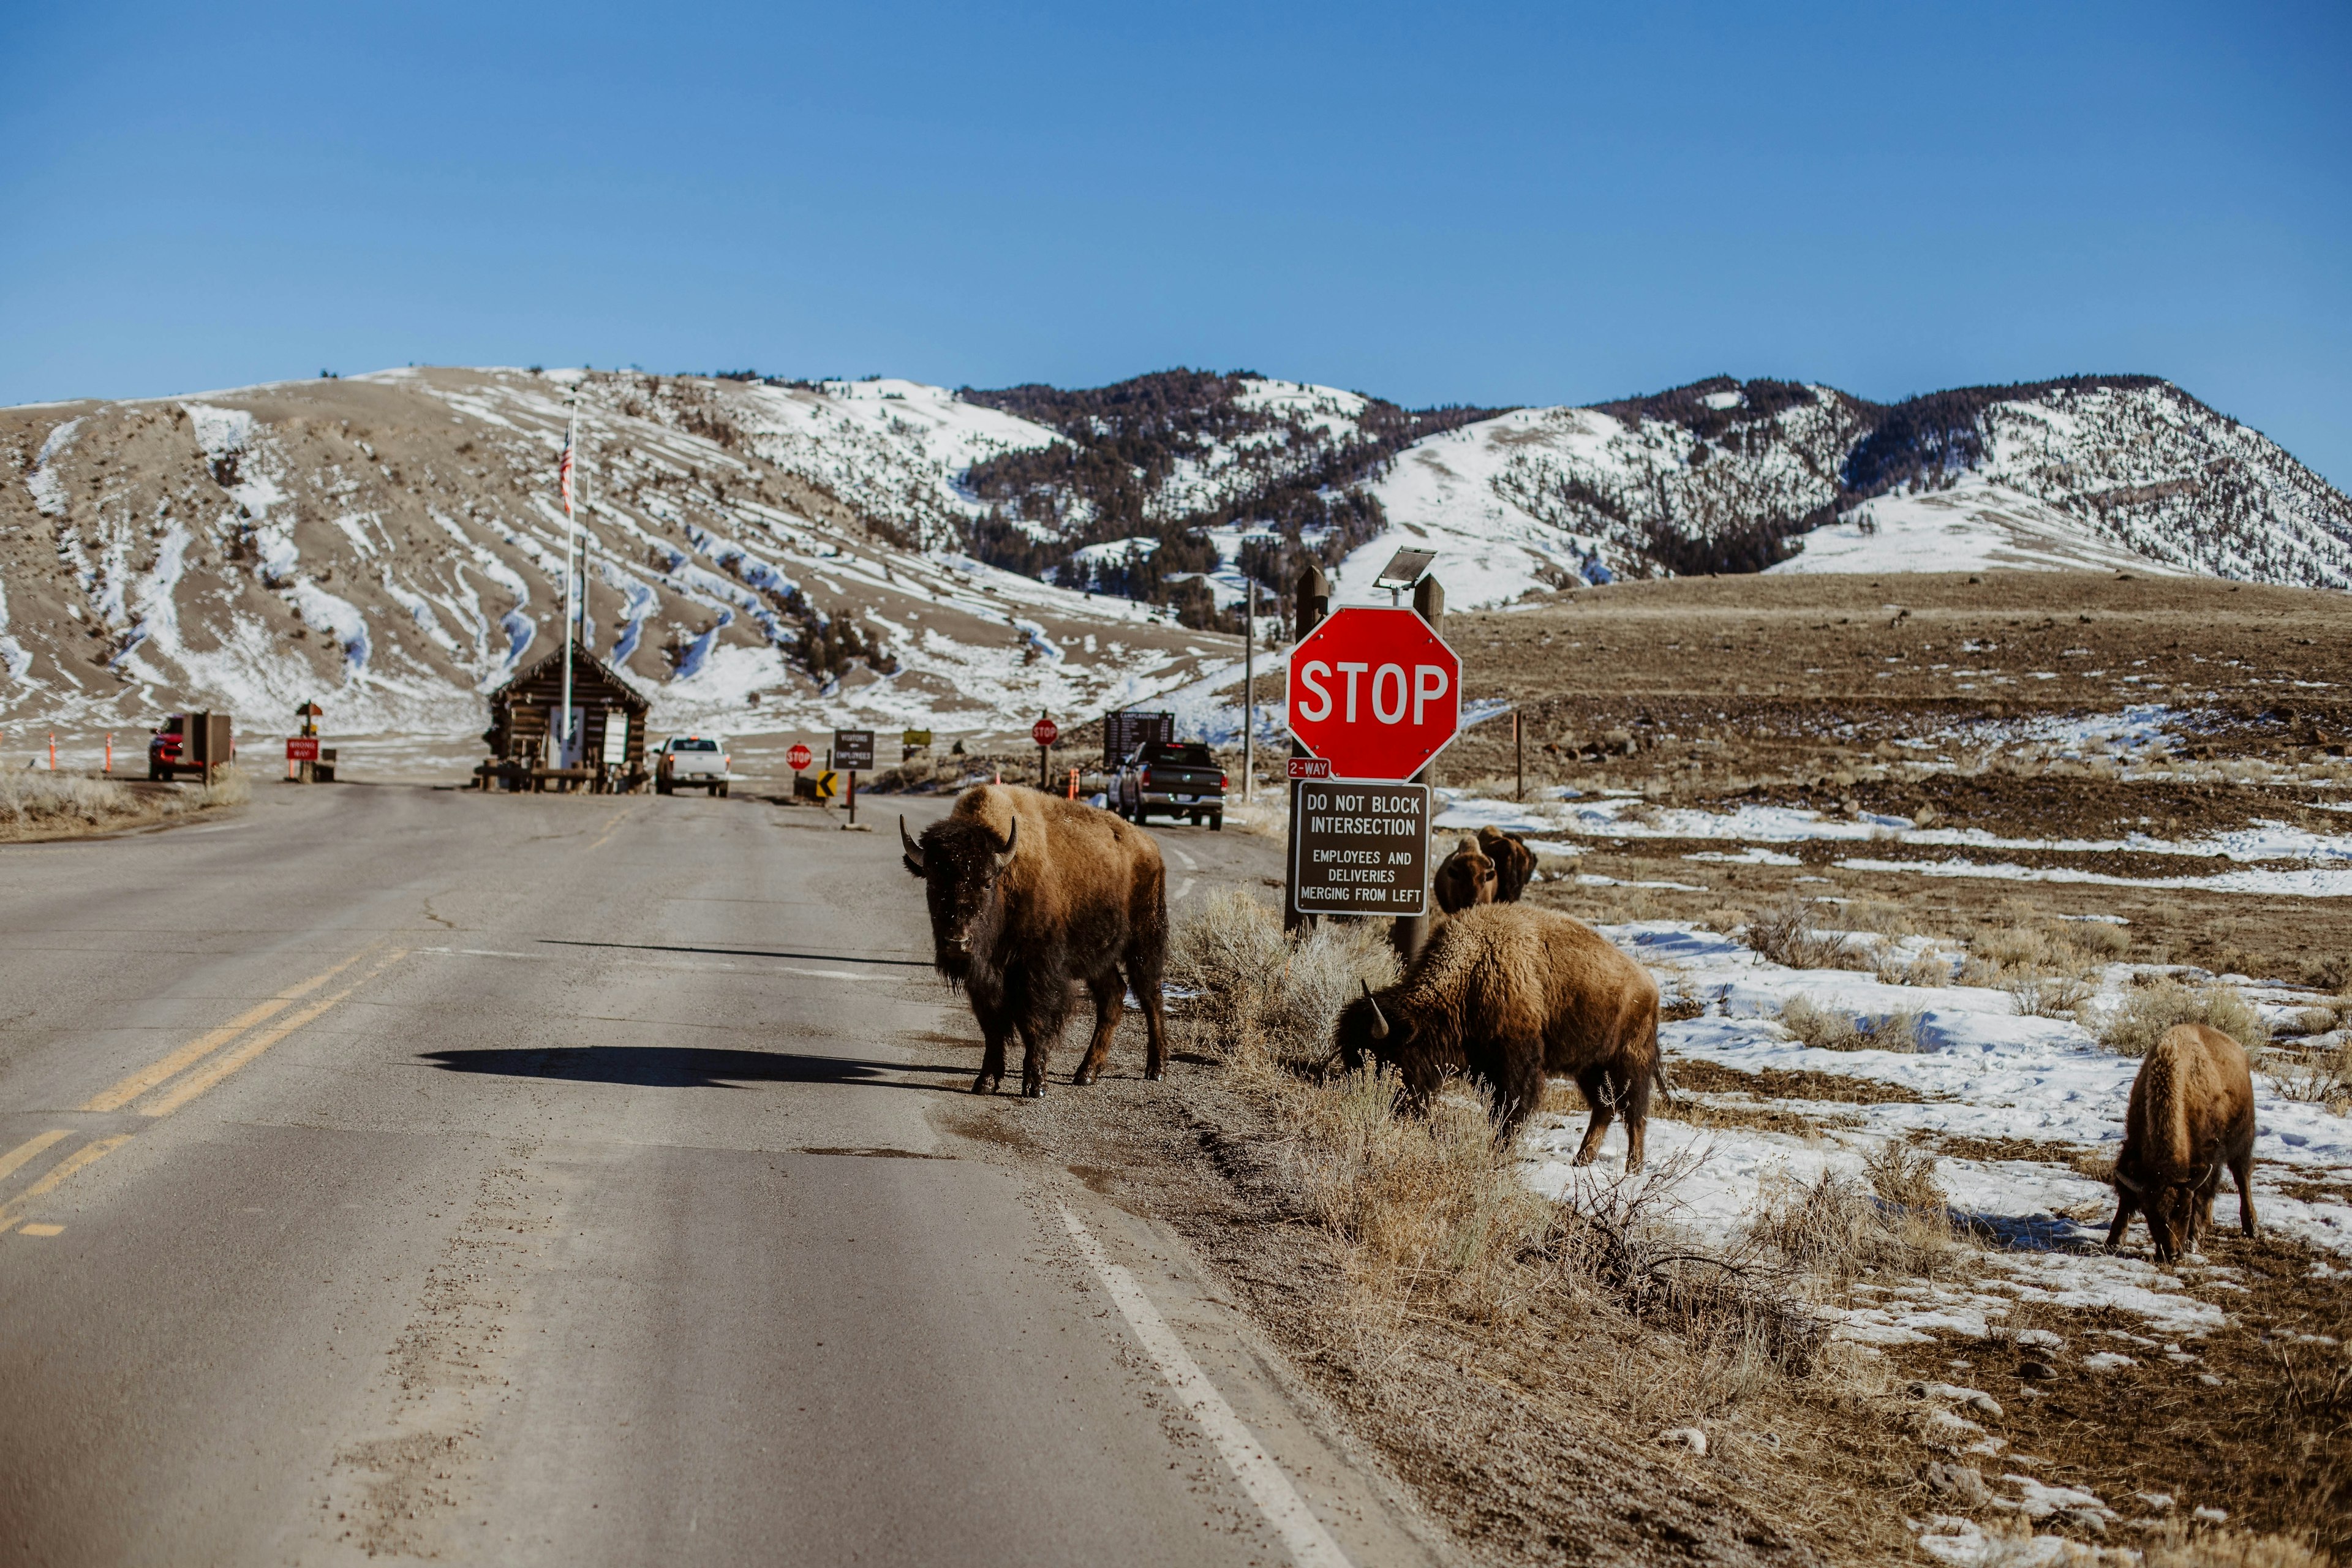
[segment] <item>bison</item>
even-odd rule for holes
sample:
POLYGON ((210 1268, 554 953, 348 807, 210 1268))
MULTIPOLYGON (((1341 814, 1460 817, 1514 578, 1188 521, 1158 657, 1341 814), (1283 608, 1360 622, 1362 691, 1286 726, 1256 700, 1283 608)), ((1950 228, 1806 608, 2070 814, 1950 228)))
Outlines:
POLYGON ((986 1048, 973 1092, 993 1092, 1002 1081, 1007 1038, 1017 1030, 1024 1047, 1023 1094, 1043 1095, 1049 1053, 1064 1031, 1076 983, 1084 983, 1095 1003, 1097 1027, 1072 1083, 1093 1083, 1103 1068, 1129 988, 1144 1010, 1148 1034, 1147 1079, 1163 1077, 1165 1054, 1161 985, 1168 934, 1164 864, 1152 837, 1106 811, 1028 789, 983 784, 964 792, 948 816, 915 839, 900 821, 905 867, 925 882, 938 972, 968 993, 986 1048))
POLYGON ((1616 1114, 1626 1117, 1629 1172, 1643 1164, 1646 1115, 1653 1084, 1671 1098, 1658 1048, 1659 991, 1646 971, 1580 921, 1524 905, 1484 905, 1467 909, 1445 921, 1399 982, 1376 994, 1370 989, 1342 1010, 1335 1029, 1335 1054, 1352 1071, 1367 1055, 1401 1069, 1409 1105, 1424 1108, 1448 1071, 1458 1071, 1489 1087, 1499 1135, 1507 1141, 1538 1103, 1547 1075, 1574 1077, 1591 1111, 1576 1164, 1591 1163, 1616 1114))
POLYGON ((1479 828, 1478 844, 1481 851, 1495 866, 1496 881, 1493 902, 1516 903, 1536 870, 1536 857, 1522 840, 1491 825, 1479 828))
POLYGON ((1496 869, 1494 862, 1483 852, 1476 838, 1465 837, 1436 869, 1432 879, 1433 891, 1439 908, 1449 916, 1468 908, 1496 901, 1496 869))
POLYGON ((2112 1174, 2119 1206, 2105 1244, 2111 1251, 2119 1246, 2136 1210, 2144 1210, 2157 1258, 2169 1263, 2193 1245, 2200 1229, 2210 1228, 2222 1166, 2228 1166, 2239 1192, 2242 1230, 2249 1238, 2257 1233, 2250 1187, 2255 1125, 2250 1069, 2246 1053, 2230 1035, 2204 1025, 2182 1024, 2168 1029, 2143 1061, 2129 1095, 2124 1146, 2112 1174))

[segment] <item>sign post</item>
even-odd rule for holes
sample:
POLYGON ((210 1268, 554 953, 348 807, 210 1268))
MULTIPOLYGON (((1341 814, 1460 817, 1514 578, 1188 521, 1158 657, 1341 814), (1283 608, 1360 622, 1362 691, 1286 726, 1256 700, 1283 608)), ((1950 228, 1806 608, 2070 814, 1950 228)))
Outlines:
POLYGON ((1042 714, 1032 729, 1032 737, 1040 749, 1039 789, 1043 791, 1050 791, 1050 752, 1058 738, 1058 727, 1047 715, 1042 714))
MULTIPOLYGON (((1329 581, 1318 564, 1310 562, 1303 570, 1294 588, 1293 623, 1297 639, 1304 642, 1328 613, 1329 581)), ((1287 813, 1288 834, 1295 843, 1299 832, 1299 803, 1297 780, 1304 776, 1328 777, 1328 763, 1324 762, 1321 773, 1304 775, 1297 771, 1300 762, 1320 762, 1295 736, 1291 743, 1287 813)), ((1286 933, 1313 919, 1295 909, 1295 874, 1283 901, 1286 933)))
POLYGON ((1286 713, 1297 747, 1288 770, 1292 780, 1291 863, 1286 910, 1302 919, 1323 913, 1387 914, 1399 920, 1398 944, 1408 959, 1416 952, 1426 930, 1430 764, 1460 731, 1461 663, 1433 627, 1443 610, 1443 592, 1433 578, 1414 584, 1414 608, 1348 608, 1316 617, 1302 578, 1300 625, 1311 627, 1294 647, 1288 664, 1286 713))
POLYGON ((848 823, 856 823, 856 773, 861 770, 871 771, 873 767, 875 732, 870 730, 835 730, 833 749, 833 766, 848 773, 846 799, 848 823))

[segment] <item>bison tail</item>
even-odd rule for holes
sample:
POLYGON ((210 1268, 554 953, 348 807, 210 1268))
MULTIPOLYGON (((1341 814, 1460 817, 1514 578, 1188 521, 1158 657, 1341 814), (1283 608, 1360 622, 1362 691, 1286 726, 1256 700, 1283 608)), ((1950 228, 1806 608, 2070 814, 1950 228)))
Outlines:
POLYGON ((1653 1078, 1666 1104, 1671 1108, 1676 1105, 1673 1086, 1665 1075, 1662 1053, 1656 1047, 1654 1036, 1653 1078))

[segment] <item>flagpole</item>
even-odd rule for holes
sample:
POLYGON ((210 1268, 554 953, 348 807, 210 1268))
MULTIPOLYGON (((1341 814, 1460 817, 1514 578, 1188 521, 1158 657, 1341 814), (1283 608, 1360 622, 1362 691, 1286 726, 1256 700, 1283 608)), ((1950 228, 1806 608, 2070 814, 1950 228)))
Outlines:
POLYGON ((564 574, 564 629, 562 693, 562 752, 558 763, 566 763, 573 748, 572 665, 574 585, 572 564, 578 529, 573 509, 573 469, 576 465, 577 403, 574 392, 562 462, 562 496, 567 521, 566 555, 564 574))

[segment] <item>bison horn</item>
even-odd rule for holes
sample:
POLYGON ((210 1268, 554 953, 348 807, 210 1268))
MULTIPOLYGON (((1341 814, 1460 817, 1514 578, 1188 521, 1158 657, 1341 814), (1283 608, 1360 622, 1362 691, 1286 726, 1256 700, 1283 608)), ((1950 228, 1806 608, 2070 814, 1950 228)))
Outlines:
POLYGON ((1014 857, 1017 845, 1018 821, 1016 816, 1006 838, 1003 849, 996 853, 993 858, 994 869, 999 875, 1010 865, 1014 857))
POLYGON ((926 869, 924 854, 920 846, 908 833, 903 814, 899 820, 899 824, 905 859, 910 870, 919 875, 924 874, 926 869))
POLYGON ((1390 1030, 1387 1021, 1380 1009, 1367 981, 1360 981, 1365 998, 1371 1011, 1373 1022, 1370 1037, 1375 1040, 1382 1040, 1388 1037, 1390 1030))
POLYGON ((2112 1173, 2113 1182, 2119 1187, 2136 1193, 2143 1192, 2140 1184, 2133 1180, 2118 1170, 2112 1173))

